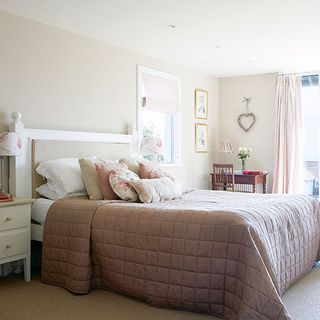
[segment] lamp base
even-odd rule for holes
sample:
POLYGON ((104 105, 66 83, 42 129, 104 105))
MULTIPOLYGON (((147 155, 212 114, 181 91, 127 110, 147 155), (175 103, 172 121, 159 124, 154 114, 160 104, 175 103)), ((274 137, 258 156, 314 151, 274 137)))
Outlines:
POLYGON ((0 202, 8 202, 13 201, 13 197, 9 194, 5 192, 0 191, 0 202))

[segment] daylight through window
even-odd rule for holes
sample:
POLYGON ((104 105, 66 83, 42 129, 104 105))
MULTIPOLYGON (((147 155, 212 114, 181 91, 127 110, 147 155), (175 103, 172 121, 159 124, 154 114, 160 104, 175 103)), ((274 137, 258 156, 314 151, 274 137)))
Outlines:
POLYGON ((169 74, 145 67, 138 66, 138 92, 139 96, 138 115, 138 125, 140 140, 140 152, 144 158, 151 161, 167 163, 175 163, 180 162, 180 78, 173 75, 169 74))

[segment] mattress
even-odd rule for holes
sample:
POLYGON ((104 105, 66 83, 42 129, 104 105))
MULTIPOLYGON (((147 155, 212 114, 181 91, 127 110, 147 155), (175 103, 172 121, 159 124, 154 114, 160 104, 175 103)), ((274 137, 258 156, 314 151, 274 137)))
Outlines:
POLYGON ((42 198, 38 198, 33 204, 31 210, 31 216, 32 220, 42 225, 44 225, 47 214, 50 207, 54 202, 53 200, 42 198))

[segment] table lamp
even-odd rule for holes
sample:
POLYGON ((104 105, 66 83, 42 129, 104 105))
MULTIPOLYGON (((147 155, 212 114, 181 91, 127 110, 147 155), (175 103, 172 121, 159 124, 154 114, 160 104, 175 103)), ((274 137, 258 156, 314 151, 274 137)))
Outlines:
POLYGON ((229 140, 226 140, 221 143, 220 152, 225 154, 225 164, 227 159, 227 154, 233 152, 232 147, 232 146, 229 140))
POLYGON ((5 192, 4 189, 4 157, 7 156, 16 156, 21 154, 22 145, 20 136, 17 133, 13 132, 0 132, 0 169, 1 179, 0 196, 0 200, 4 201, 8 200, 9 202, 12 198, 11 195, 5 192))
POLYGON ((161 162, 163 159, 163 146, 162 139, 157 137, 146 137, 141 140, 140 152, 144 157, 153 162, 161 162))

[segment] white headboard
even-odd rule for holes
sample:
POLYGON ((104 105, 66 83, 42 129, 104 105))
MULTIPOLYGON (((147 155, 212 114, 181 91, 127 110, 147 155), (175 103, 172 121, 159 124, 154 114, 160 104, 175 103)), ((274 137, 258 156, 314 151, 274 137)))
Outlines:
MULTIPOLYGON (((132 154, 132 135, 97 133, 88 132, 66 131, 31 129, 24 129, 22 124, 17 130, 11 126, 10 131, 19 131, 22 141, 23 151, 21 156, 14 157, 10 157, 9 189, 10 193, 13 195, 23 197, 32 197, 32 140, 42 140, 69 141, 100 142, 114 144, 124 144, 128 146, 129 153, 132 154)), ((94 157, 94 154, 90 155, 94 157)))

